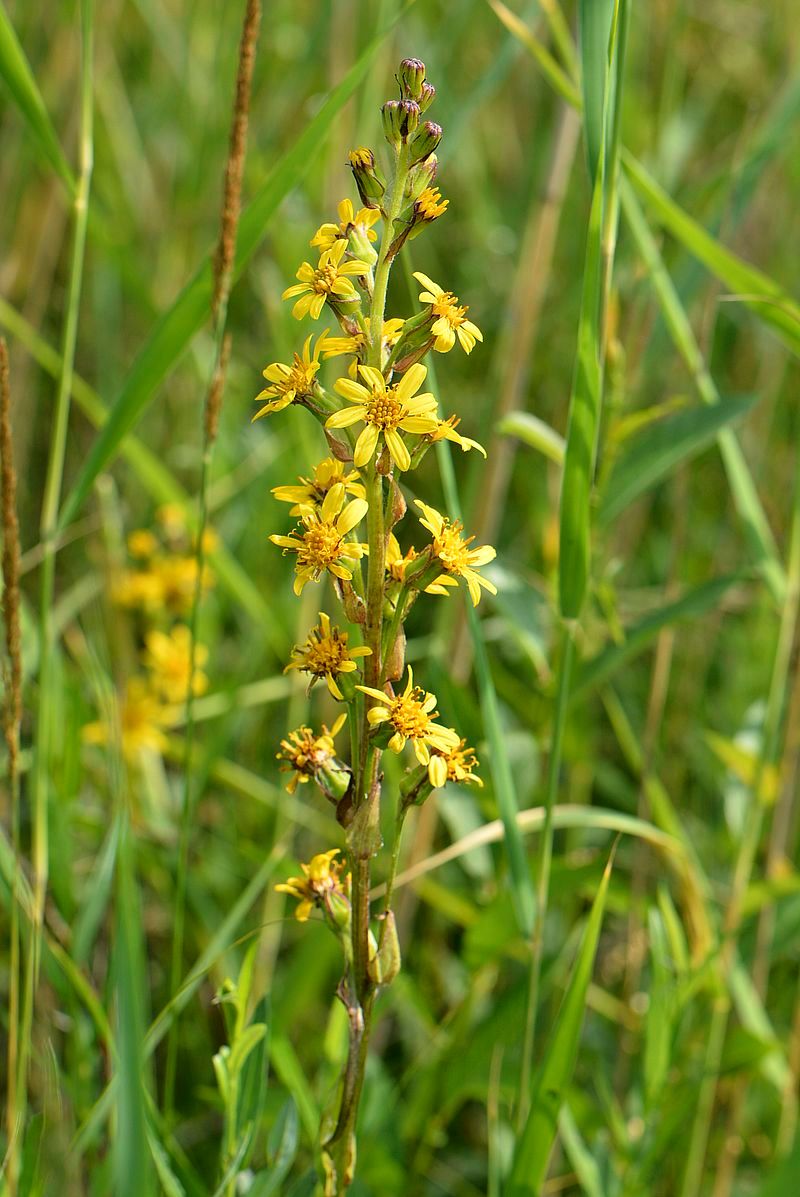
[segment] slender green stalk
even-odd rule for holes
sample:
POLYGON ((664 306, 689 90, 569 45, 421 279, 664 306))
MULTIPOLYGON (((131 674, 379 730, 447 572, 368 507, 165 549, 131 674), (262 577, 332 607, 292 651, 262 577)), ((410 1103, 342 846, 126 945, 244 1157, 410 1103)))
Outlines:
POLYGON ((517 1127, 521 1131, 527 1116, 534 1044, 545 927, 547 914, 554 838, 553 813, 558 793, 569 692, 574 655, 573 630, 565 624, 561 660, 558 672, 557 692, 551 741, 544 806, 544 823, 540 837, 536 865, 536 899, 534 925, 531 940, 531 955, 525 1029, 517 1108, 517 1127))
POLYGON ((17 1098, 17 1120, 22 1134, 26 1104, 28 1064, 35 992, 38 981, 44 930, 44 913, 49 871, 48 812, 51 755, 53 744, 55 632, 53 618, 55 584, 56 534, 66 454, 74 362, 80 308, 93 158, 93 0, 81 0, 80 171, 73 207, 74 229, 62 347, 61 366, 40 521, 42 556, 39 593, 39 635, 40 655, 37 709, 37 745, 32 774, 33 872, 34 914, 26 972, 18 1065, 17 1098))

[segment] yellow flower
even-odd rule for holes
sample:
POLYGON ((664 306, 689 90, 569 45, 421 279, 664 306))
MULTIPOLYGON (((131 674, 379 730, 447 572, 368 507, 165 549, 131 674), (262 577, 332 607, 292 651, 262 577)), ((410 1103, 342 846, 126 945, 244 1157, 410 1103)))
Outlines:
POLYGON ((372 649, 366 647, 348 648, 348 633, 332 626, 327 613, 319 612, 320 624, 311 630, 304 644, 293 648, 292 655, 295 659, 286 666, 284 672, 299 669, 312 675, 312 682, 324 678, 332 695, 341 701, 344 697, 335 679, 338 674, 351 673, 357 670, 356 660, 371 654, 372 649))
POLYGON ((356 229, 371 242, 377 241, 377 234, 372 227, 380 218, 379 209, 362 208, 356 213, 350 199, 344 199, 338 205, 339 223, 323 223, 309 243, 323 251, 328 250, 340 239, 347 239, 351 230, 356 229))
POLYGON ((447 352, 454 347, 456 336, 467 355, 473 350, 476 341, 483 341, 482 333, 475 324, 466 319, 467 306, 460 306, 457 297, 451 292, 444 290, 423 273, 415 271, 414 276, 426 289, 419 296, 420 302, 429 303, 434 320, 431 330, 436 339, 434 343, 434 349, 439 352, 447 352))
POLYGON ((435 695, 414 685, 412 669, 408 665, 408 679, 405 691, 400 695, 392 697, 377 689, 360 685, 356 687, 376 700, 379 704, 370 708, 367 717, 371 726, 376 727, 383 723, 388 723, 393 732, 387 746, 396 753, 401 752, 407 740, 411 740, 417 758, 421 764, 427 765, 430 759, 430 748, 446 751, 459 742, 455 732, 433 721, 438 714, 435 695))
POLYGON ((434 749, 428 764, 428 777, 433 787, 440 788, 448 781, 455 782, 473 782, 482 788, 483 782, 473 771, 479 764, 474 749, 467 747, 466 739, 459 739, 456 744, 443 751, 434 749))
POLYGON ((481 600, 481 586, 493 594, 497 593, 496 587, 477 572, 476 567, 483 566, 496 557, 495 548, 487 545, 470 549, 474 537, 462 538, 463 525, 459 522, 453 522, 419 500, 414 503, 422 510, 424 518, 420 518, 420 522, 433 536, 432 548, 434 556, 446 572, 434 581, 439 585, 456 585, 457 576, 465 578, 474 606, 481 600))
POLYGON ((252 418, 253 422, 263 416, 282 410, 296 400, 312 396, 315 383, 315 376, 320 366, 319 356, 327 336, 327 329, 318 338, 312 354, 310 350, 312 336, 307 337, 303 347, 302 355, 294 353, 292 366, 281 363, 273 363, 266 367, 262 373, 270 384, 255 397, 257 403, 266 397, 271 399, 252 418))
POLYGON ((317 774, 335 760, 334 739, 346 721, 346 713, 341 713, 330 730, 324 723, 320 735, 315 734, 312 729, 304 725, 289 733, 288 738, 281 741, 281 750, 276 754, 276 758, 287 763, 281 766, 281 771, 291 771, 292 775, 286 787, 290 794, 294 793, 298 784, 306 784, 311 780, 316 778, 317 774))
MULTIPOLYGON (((408 569, 418 563, 421 556, 413 546, 409 547, 405 554, 402 554, 399 544, 394 534, 390 533, 387 543, 385 559, 387 573, 392 580, 401 583, 405 582, 408 569)), ((447 596, 448 592, 440 580, 436 580, 425 587, 425 593, 447 596)))
POLYGON ((434 187, 428 187, 421 192, 414 205, 416 214, 425 222, 430 222, 444 214, 449 205, 449 200, 442 199, 439 189, 434 187))
POLYGON ((287 550, 297 553, 294 593, 299 595, 309 580, 316 580, 326 570, 341 579, 349 581, 352 577, 352 571, 344 562, 361 558, 367 550, 367 544, 345 540, 346 536, 363 519, 368 507, 366 500, 356 499, 346 502, 345 486, 338 482, 329 490, 320 509, 302 517, 302 525, 293 536, 272 535, 269 540, 287 550))
POLYGON ((310 312, 313 319, 318 319, 327 299, 350 301, 359 297, 348 275, 366 275, 370 269, 369 264, 359 259, 342 262, 347 246, 346 240, 337 240, 331 248, 322 253, 316 269, 307 262, 303 262, 296 275, 300 282, 287 288, 282 295, 284 299, 299 296, 292 309, 292 315, 300 320, 310 312))
POLYGON ((381 434, 395 464, 399 470, 407 470, 411 463, 410 453, 401 435, 401 431, 423 435, 434 431, 437 426, 436 400, 431 392, 415 395, 427 375, 426 367, 415 363, 402 377, 398 384, 387 388, 383 375, 373 367, 359 365, 359 372, 366 385, 347 379, 340 379, 335 385, 335 390, 354 406, 333 413, 326 422, 327 428, 343 428, 362 420, 366 424, 357 440, 354 451, 354 464, 360 468, 372 460, 381 434))
MULTIPOLYGON (((147 634, 144 662, 152 674, 153 689, 165 700, 172 703, 182 702, 186 699, 189 683, 191 648, 191 638, 189 628, 184 625, 176 625, 169 634, 154 630, 147 634)), ((192 681, 192 691, 195 696, 203 694, 208 686, 208 679, 202 669, 208 658, 208 650, 204 645, 196 644, 194 651, 194 673, 192 681)))
POLYGON ((271 493, 280 501, 294 503, 289 515, 298 516, 310 515, 321 506, 326 496, 334 485, 342 484, 347 494, 355 498, 365 499, 366 493, 357 471, 346 472, 344 464, 333 458, 325 458, 313 468, 313 478, 300 477, 298 486, 281 486, 273 488, 271 493))
MULTIPOLYGON (((190 609, 193 602, 198 569, 197 561, 194 556, 175 556, 159 557, 151 565, 160 587, 163 605, 177 613, 185 613, 190 609)), ((211 572, 206 566, 203 571, 202 582, 203 590, 207 589, 212 583, 211 572)))
POLYGON ((473 439, 463 436, 456 430, 461 420, 454 415, 445 420, 440 421, 435 431, 429 435, 432 442, 446 439, 458 444, 464 452, 475 448, 486 458, 486 451, 482 445, 473 439))
POLYGON ((331 899, 335 898, 348 900, 349 877, 341 878, 345 863, 333 859, 340 854, 338 848, 315 856, 308 864, 301 863, 302 877, 289 877, 288 882, 275 885, 275 891, 288 894, 299 901, 294 917, 301 922, 307 921, 314 907, 324 905, 330 908, 331 899))
POLYGON ((167 746, 167 740, 161 729, 167 715, 157 698, 140 677, 129 680, 124 697, 120 703, 116 719, 102 720, 84 725, 81 732, 84 743, 106 745, 119 741, 126 760, 133 763, 143 751, 163 753, 167 746))
MULTIPOLYGON (((357 381, 358 359, 366 356, 366 346, 370 325, 369 316, 364 321, 367 333, 359 332, 351 336, 341 337, 328 337, 322 352, 325 359, 345 355, 355 355, 348 368, 348 375, 357 381)), ((396 345, 402 333, 405 321, 399 318, 392 318, 383 321, 382 332, 381 361, 385 363, 388 359, 392 348, 396 345)))
POLYGON ((145 559, 152 556, 158 549, 158 541, 151 531, 144 529, 140 529, 131 532, 127 539, 127 546, 129 554, 133 557, 145 559))

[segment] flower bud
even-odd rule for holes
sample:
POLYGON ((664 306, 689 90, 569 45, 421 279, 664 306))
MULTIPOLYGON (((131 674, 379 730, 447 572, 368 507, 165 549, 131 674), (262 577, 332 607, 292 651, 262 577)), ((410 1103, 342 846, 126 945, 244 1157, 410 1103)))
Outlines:
POLYGON ((349 788, 352 781, 352 774, 350 768, 334 757, 330 757, 319 766, 315 774, 315 779, 320 788, 329 800, 336 803, 343 797, 349 788))
POLYGON ((324 900, 323 911, 333 930, 340 934, 349 932, 351 920, 351 904, 345 894, 337 890, 333 890, 327 894, 324 900))
POLYGON ((436 90, 434 86, 424 81, 421 87, 420 95, 416 98, 421 112, 425 112, 435 98, 436 90))
POLYGON ((442 127, 431 121, 426 121, 416 132, 410 142, 410 165, 414 165, 425 161, 436 149, 442 137, 442 127))
POLYGON ((378 952, 378 982, 383 985, 389 985, 399 973, 401 966, 401 955, 395 920, 393 911, 389 910, 385 915, 385 928, 378 952))
POLYGON ((419 101, 425 79, 426 68, 424 63, 416 58, 406 58, 400 63, 399 81, 402 93, 405 98, 419 101))
POLYGON ((381 111, 384 135, 388 143, 396 149, 400 146, 402 139, 400 124, 400 108, 401 102, 396 100, 389 100, 383 104, 381 111))
POLYGON ((349 152, 348 159, 362 203, 366 208, 380 208, 380 201, 385 191, 385 182, 382 177, 372 151, 364 146, 349 152))
POLYGON ((402 100, 399 105, 400 115, 400 129, 401 135, 404 141, 408 140, 409 136, 416 130, 419 122, 420 112, 418 104, 413 100, 402 100))

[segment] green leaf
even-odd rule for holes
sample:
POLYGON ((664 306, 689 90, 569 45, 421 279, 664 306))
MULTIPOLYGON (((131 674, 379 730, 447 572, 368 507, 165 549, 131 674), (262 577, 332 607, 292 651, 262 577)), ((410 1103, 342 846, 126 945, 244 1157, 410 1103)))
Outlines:
MULTIPOLYGON (((72 520, 86 498, 96 478, 113 460, 126 433, 132 429, 154 397, 157 388, 181 357, 194 336, 209 318, 213 284, 212 255, 210 250, 193 277, 170 307, 161 317, 139 353, 127 378, 111 407, 107 420, 91 449, 61 512, 60 527, 72 520)), ((398 12, 391 22, 368 46, 342 81, 333 91, 291 149, 286 153, 242 215, 238 232, 234 280, 238 279, 263 239, 270 221, 283 200, 301 180, 318 152, 334 119, 360 82, 390 27, 400 17, 398 12)))
POLYGON ((755 395, 734 397, 712 406, 698 406, 675 413, 648 426, 630 438, 614 464, 600 500, 599 521, 609 523, 639 496, 669 474, 680 464, 694 457, 713 443, 720 430, 747 413, 757 400, 755 395))
POLYGON ((535 449, 560 466, 564 463, 565 441, 558 433, 542 420, 530 413, 521 411, 509 414, 500 421, 496 430, 499 435, 514 436, 530 447, 535 449))
POLYGON ((52 166, 72 194, 76 191, 76 181, 64 155, 32 71, 12 25, 4 4, 0 1, 0 77, 21 114, 42 156, 52 166))
POLYGON ((292 1166, 297 1152, 299 1136, 299 1121, 294 1100, 290 1097, 282 1108, 270 1133, 268 1144, 268 1156, 271 1166, 270 1170, 257 1174, 249 1191, 249 1197, 269 1197, 281 1191, 281 1187, 292 1166))
POLYGON ((611 28, 614 11, 614 0, 580 0, 578 8, 578 26, 581 57, 584 128, 589 175, 593 182, 597 178, 605 132, 605 108, 606 66, 611 28))
POLYGON ((765 323, 769 326, 794 353, 800 355, 800 306, 779 284, 726 249, 678 205, 670 197, 632 155, 623 153, 623 162, 627 175, 645 200, 656 219, 695 257, 765 323))
POLYGON ((534 1082, 530 1109, 525 1127, 516 1145, 510 1178, 503 1197, 538 1197, 546 1176, 548 1162, 556 1134, 559 1116, 576 1062, 588 988, 592 973, 602 922, 614 855, 612 851, 592 908, 562 1004, 550 1033, 543 1062, 534 1082))
POLYGON ((734 574, 719 577, 690 590, 677 599, 662 606, 628 629, 623 643, 611 645, 579 667, 577 678, 570 697, 572 701, 584 696, 586 691, 607 681, 620 667, 646 648, 655 638, 662 629, 679 620, 697 618, 717 606, 724 594, 734 583, 742 581, 741 575, 734 574))

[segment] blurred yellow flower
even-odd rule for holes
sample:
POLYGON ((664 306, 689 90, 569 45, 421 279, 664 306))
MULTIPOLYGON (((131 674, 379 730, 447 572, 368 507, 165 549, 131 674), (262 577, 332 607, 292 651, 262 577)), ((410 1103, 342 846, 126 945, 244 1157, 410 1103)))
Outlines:
POLYGON ((157 539, 151 531, 145 529, 133 530, 128 536, 127 541, 128 552, 132 557, 145 559, 155 554, 159 547, 157 539))
POLYGON ((481 586, 493 594, 497 593, 496 586, 478 573, 476 568, 486 564, 495 558, 496 550, 489 545, 469 548, 475 537, 462 538, 463 525, 458 521, 452 522, 437 511, 420 500, 414 500, 423 513, 420 522, 433 536, 432 552, 446 572, 434 581, 436 585, 457 585, 457 577, 462 577, 466 581, 473 603, 476 607, 481 597, 481 586))
POLYGON ((424 366, 415 363, 402 377, 398 384, 388 387, 381 372, 370 366, 359 366, 359 373, 364 382, 360 383, 341 378, 335 385, 335 390, 354 406, 333 413, 326 422, 327 428, 344 428, 362 420, 365 425, 356 442, 353 458, 356 467, 363 467, 373 459, 381 435, 398 470, 407 470, 411 463, 410 453, 401 435, 401 431, 423 435, 434 431, 437 427, 436 400, 432 393, 416 394, 428 373, 424 366))
POLYGON ((307 921, 314 907, 329 903, 334 896, 347 899, 348 891, 348 878, 341 875, 345 866, 344 862, 336 861, 335 857, 339 855, 339 850, 335 849, 314 856, 308 864, 301 863, 302 877, 289 877, 287 882, 275 885, 276 892, 285 893, 298 900, 299 904, 295 912, 295 918, 301 922, 307 921))
POLYGON ((407 740, 411 740, 417 758, 421 764, 427 765, 430 759, 430 748, 446 751, 458 743, 459 738, 455 732, 434 721, 438 714, 435 695, 414 685, 412 668, 408 665, 408 679, 405 691, 401 694, 393 697, 375 688, 360 685, 356 688, 377 700, 378 705, 371 707, 367 716, 369 723, 373 728, 387 722, 393 732, 387 746, 396 753, 401 752, 407 740))
POLYGON ((293 659, 283 671, 298 670, 311 674, 312 682, 324 678, 331 694, 341 701, 344 697, 336 680, 337 675, 356 672, 357 660, 372 654, 369 647, 348 647, 349 634, 332 625, 327 613, 319 612, 320 624, 312 629, 304 643, 291 649, 293 659))
MULTIPOLYGON (((153 690, 169 703, 179 703, 185 701, 189 687, 191 638, 189 627, 179 624, 168 633, 154 630, 147 634, 144 662, 151 673, 153 690)), ((195 696, 203 694, 208 689, 208 679, 202 668, 208 658, 208 650, 203 644, 196 644, 194 652, 194 672, 192 680, 192 691, 195 696)))
POLYGON ((281 747, 276 757, 286 763, 281 766, 281 771, 291 771, 292 775, 286 787, 290 794, 294 793, 298 784, 306 784, 335 760, 334 739, 344 725, 347 715, 344 711, 336 720, 330 729, 323 723, 321 734, 316 734, 310 727, 303 725, 290 733, 286 739, 281 740, 281 747))
POLYGON ((310 313, 313 319, 318 319, 327 299, 350 301, 359 298, 349 276, 367 275, 370 265, 358 258, 346 262, 342 261, 347 248, 347 241, 337 240, 331 248, 323 252, 316 269, 307 262, 303 262, 296 275, 300 282, 287 288, 281 297, 285 299, 298 296, 291 313, 298 320, 310 313))
POLYGON ((356 499, 346 502, 345 484, 337 483, 328 492, 319 510, 303 516, 301 528, 293 536, 271 535, 270 540, 284 549, 297 553, 294 591, 298 596, 309 581, 317 581, 325 570, 343 580, 351 581, 352 571, 346 563, 360 558, 367 552, 367 544, 346 540, 347 535, 365 516, 368 506, 366 500, 356 499))
POLYGON ((469 307, 460 305, 458 299, 452 292, 446 291, 421 272, 414 272, 414 276, 426 289, 419 296, 420 302, 431 304, 431 313, 435 318, 431 330, 435 338, 434 349, 439 352, 447 352, 455 345, 456 335, 462 348, 468 354, 473 350, 476 341, 483 341, 483 335, 477 326, 465 318, 469 307))
POLYGON ((85 724, 81 730, 82 738, 87 744, 108 745, 119 741, 124 757, 133 764, 143 751, 163 753, 167 746, 167 740, 161 728, 166 718, 166 712, 158 699, 141 678, 129 679, 124 697, 118 704, 118 719, 102 720, 85 724))
POLYGON ((483 781, 473 772, 479 765, 474 749, 467 746, 465 739, 461 739, 446 750, 434 749, 428 763, 428 777, 433 787, 440 788, 448 781, 455 782, 472 782, 482 787, 483 781))

